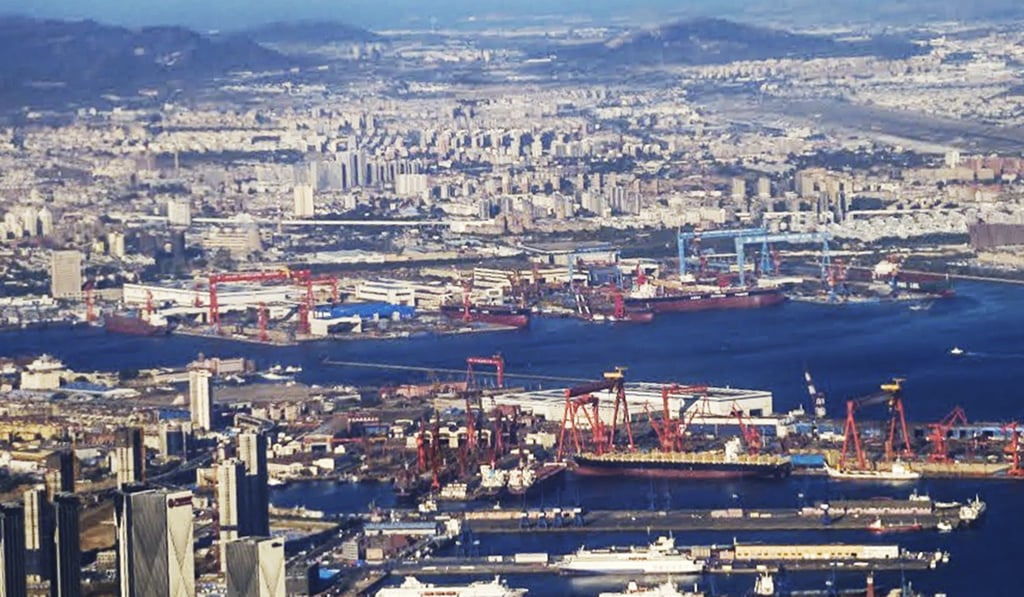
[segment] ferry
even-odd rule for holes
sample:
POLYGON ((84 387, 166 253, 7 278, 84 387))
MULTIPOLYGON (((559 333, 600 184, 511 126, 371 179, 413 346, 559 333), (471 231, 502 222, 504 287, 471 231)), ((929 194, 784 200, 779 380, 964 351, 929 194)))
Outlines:
POLYGON ((413 577, 406 577, 401 585, 382 589, 376 593, 376 597, 521 597, 527 593, 528 589, 516 588, 511 588, 500 577, 496 577, 490 582, 475 582, 465 585, 440 586, 421 582, 413 577))
POLYGON ((922 474, 911 469, 901 461, 895 461, 892 466, 891 470, 873 470, 837 469, 830 467, 826 462, 825 467, 828 477, 842 480, 870 481, 883 482, 909 482, 918 480, 922 474))
POLYGON ((554 565, 564 573, 575 574, 658 574, 685 575, 702 574, 706 563, 676 549, 674 538, 662 536, 645 548, 631 547, 627 549, 615 548, 589 550, 581 547, 576 553, 564 556, 554 565))

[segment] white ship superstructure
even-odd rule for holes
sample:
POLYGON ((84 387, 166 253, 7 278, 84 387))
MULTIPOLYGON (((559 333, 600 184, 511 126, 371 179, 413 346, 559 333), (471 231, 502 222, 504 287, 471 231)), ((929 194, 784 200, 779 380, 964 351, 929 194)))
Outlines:
POLYGON ((671 537, 660 537, 652 544, 644 548, 615 549, 617 548, 589 550, 584 548, 564 557, 555 565, 564 572, 587 574, 653 574, 684 575, 701 574, 704 570, 704 563, 676 549, 674 541, 671 537))
POLYGON ((406 577, 401 585, 382 589, 376 593, 376 597, 521 597, 527 593, 527 589, 511 588, 499 577, 487 582, 475 582, 465 585, 456 585, 442 586, 422 582, 413 577, 406 577))

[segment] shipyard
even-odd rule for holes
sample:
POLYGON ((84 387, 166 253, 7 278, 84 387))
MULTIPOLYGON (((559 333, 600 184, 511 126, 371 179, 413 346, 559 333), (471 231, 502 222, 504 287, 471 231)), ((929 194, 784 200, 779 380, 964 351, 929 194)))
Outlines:
POLYGON ((15 2, 0 18, 0 199, 0 597, 980 597, 1015 595, 1024 499, 1024 378, 1024 4, 1012 0, 865 2, 635 2, 373 1, 15 2))

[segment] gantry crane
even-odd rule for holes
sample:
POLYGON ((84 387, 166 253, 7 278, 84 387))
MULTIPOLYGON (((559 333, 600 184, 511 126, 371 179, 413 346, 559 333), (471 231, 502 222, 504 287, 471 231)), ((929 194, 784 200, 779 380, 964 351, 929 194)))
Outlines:
POLYGON ((852 441, 858 465, 862 470, 868 468, 855 418, 855 412, 860 409, 877 404, 884 404, 888 406, 890 415, 889 428, 885 443, 885 459, 891 461, 894 457, 897 430, 901 433, 903 442, 903 455, 908 456, 913 455, 909 440, 909 435, 902 400, 902 378, 895 378, 891 381, 880 385, 880 392, 847 401, 847 414, 845 426, 843 447, 840 459, 840 468, 845 470, 847 453, 852 441))
POLYGON ((960 406, 956 406, 951 412, 938 422, 929 425, 930 430, 928 438, 931 443, 931 453, 928 461, 945 463, 950 461, 948 450, 947 439, 952 428, 958 424, 966 425, 968 422, 965 412, 960 406))
MULTIPOLYGON (((309 333, 309 318, 314 305, 314 299, 312 289, 314 282, 331 281, 330 277, 313 279, 310 270, 294 270, 282 269, 273 271, 210 274, 208 283, 209 287, 209 324, 220 330, 220 314, 218 296, 218 285, 233 282, 268 282, 293 281, 306 289, 303 298, 299 305, 299 333, 309 333)), ((334 294, 336 295, 336 282, 334 282, 334 294)))
POLYGON ((1021 468, 1020 443, 1020 436, 1019 425, 1015 420, 1002 426, 1003 437, 1008 439, 1009 443, 1003 450, 1010 456, 1011 462, 1011 467, 1007 471, 1007 475, 1013 477, 1024 477, 1024 469, 1021 468))
POLYGON ((661 449, 666 452, 682 450, 681 439, 681 420, 677 419, 673 421, 669 406, 669 399, 671 395, 677 395, 698 396, 707 394, 708 386, 704 385, 682 385, 675 384, 668 386, 663 386, 661 393, 662 403, 662 411, 660 423, 652 416, 648 405, 645 403, 644 407, 650 423, 658 438, 661 449))
POLYGON ((577 426, 578 416, 582 412, 593 432, 594 451, 600 454, 615 448, 620 413, 627 438, 627 447, 631 451, 635 448, 626 398, 623 367, 606 373, 603 380, 565 389, 565 404, 559 441, 558 458, 561 459, 565 451, 565 438, 567 429, 571 434, 577 453, 581 451, 582 446, 579 440, 579 431, 577 426), (602 391, 614 392, 614 404, 612 418, 607 428, 599 415, 599 401, 593 394, 602 391), (590 407, 592 414, 585 408, 590 407))
POLYGON ((734 404, 730 414, 736 419, 742 436, 747 447, 748 453, 752 455, 757 455, 763 446, 763 442, 761 434, 756 427, 752 425, 748 425, 744 418, 744 414, 738 405, 734 404))
POLYGON ((496 383, 498 388, 504 388, 504 376, 505 366, 503 358, 501 354, 496 354, 490 357, 480 357, 472 356, 467 358, 466 385, 467 390, 475 388, 476 384, 473 365, 487 366, 491 366, 495 368, 496 383))

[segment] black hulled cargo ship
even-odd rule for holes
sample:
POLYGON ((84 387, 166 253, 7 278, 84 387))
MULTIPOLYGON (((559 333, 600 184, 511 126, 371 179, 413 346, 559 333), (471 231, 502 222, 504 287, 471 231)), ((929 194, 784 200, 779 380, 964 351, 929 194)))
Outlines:
POLYGON ((603 454, 584 454, 575 456, 576 472, 581 475, 654 477, 661 478, 703 478, 707 479, 747 477, 777 479, 786 478, 791 473, 791 463, 789 457, 774 455, 753 455, 741 454, 738 442, 726 443, 725 451, 674 452, 615 452, 603 454))

